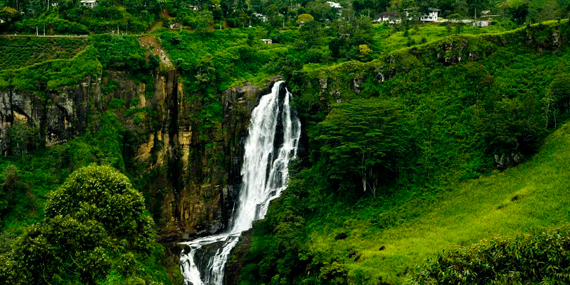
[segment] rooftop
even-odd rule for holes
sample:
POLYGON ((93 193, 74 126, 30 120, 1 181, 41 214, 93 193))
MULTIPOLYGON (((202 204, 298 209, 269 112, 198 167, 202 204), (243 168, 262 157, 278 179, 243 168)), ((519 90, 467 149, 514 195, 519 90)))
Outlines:
POLYGON ((330 7, 340 9, 342 9, 342 6, 338 3, 330 1, 327 1, 327 3, 330 7))

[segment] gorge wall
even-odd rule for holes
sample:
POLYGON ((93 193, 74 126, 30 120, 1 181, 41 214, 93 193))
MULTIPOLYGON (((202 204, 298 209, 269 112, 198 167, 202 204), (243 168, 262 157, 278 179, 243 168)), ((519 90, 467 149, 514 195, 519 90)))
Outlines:
MULTIPOLYGON (((268 93, 277 78, 273 78, 258 86, 247 83, 229 89, 217 95, 222 104, 223 121, 206 132, 199 131, 201 122, 196 115, 202 107, 199 101, 191 101, 185 93, 183 81, 172 65, 153 71, 152 81, 142 82, 126 71, 110 69, 88 76, 76 84, 50 90, 46 88, 30 91, 13 88, 0 89, 0 152, 4 155, 13 155, 14 134, 9 134, 23 125, 34 133, 35 147, 51 146, 68 142, 100 128, 100 120, 106 113, 114 113, 122 126, 122 153, 125 171, 130 174, 145 196, 147 206, 159 228, 159 239, 163 241, 178 240, 220 231, 225 227, 241 182, 240 172, 242 161, 243 145, 251 112, 262 94, 268 93)), ((160 56, 163 63, 167 60, 167 56, 160 56)))

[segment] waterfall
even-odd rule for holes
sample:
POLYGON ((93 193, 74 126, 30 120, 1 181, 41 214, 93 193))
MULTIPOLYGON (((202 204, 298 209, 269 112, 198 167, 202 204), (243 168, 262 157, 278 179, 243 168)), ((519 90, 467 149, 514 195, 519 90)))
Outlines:
POLYGON ((183 243, 190 247, 189 252, 184 252, 181 257, 180 266, 186 285, 219 285, 223 283, 224 269, 228 256, 237 243, 242 232, 250 229, 255 220, 263 219, 268 209, 270 201, 280 196, 286 185, 288 174, 288 165, 291 159, 297 155, 297 148, 300 136, 301 125, 290 105, 292 94, 286 89, 283 97, 280 91, 284 81, 280 81, 275 83, 270 94, 262 96, 258 106, 253 110, 249 128, 249 132, 245 145, 244 162, 241 170, 242 180, 242 188, 227 231, 223 233, 198 239, 183 243))

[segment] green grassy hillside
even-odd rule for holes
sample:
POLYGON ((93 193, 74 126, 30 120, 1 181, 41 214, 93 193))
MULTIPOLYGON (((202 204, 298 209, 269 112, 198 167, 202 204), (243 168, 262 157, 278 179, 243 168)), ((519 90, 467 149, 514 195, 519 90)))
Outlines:
MULTIPOLYGON (((412 275, 419 273, 428 260, 435 258, 438 254, 474 244, 486 239, 511 237, 565 224, 570 220, 570 196, 568 192, 570 177, 567 172, 570 162, 570 122, 566 124, 547 138, 537 154, 525 163, 502 172, 496 171, 491 174, 466 182, 443 185, 419 191, 405 191, 376 199, 370 198, 347 202, 331 196, 324 198, 321 205, 317 206, 321 211, 305 221, 289 211, 293 200, 316 199, 310 194, 303 194, 302 191, 314 192, 315 184, 322 183, 322 178, 315 177, 307 181, 292 179, 286 198, 277 201, 274 209, 280 209, 269 214, 268 222, 258 224, 255 228, 253 245, 248 258, 251 263, 243 271, 241 284, 256 284, 258 266, 253 261, 276 254, 270 245, 288 242, 295 245, 298 235, 307 234, 297 256, 289 256, 273 261, 281 267, 293 262, 298 270, 307 270, 307 277, 304 282, 325 284, 397 284, 409 282, 412 275), (268 225, 278 219, 283 222, 274 236, 268 235, 268 225), (300 225, 304 225, 303 230, 296 229, 300 225)), ((263 268, 270 274, 270 266, 263 268)))
POLYGON ((570 159, 564 157, 568 141, 568 125, 552 134, 568 116, 563 97, 569 94, 563 86, 570 69, 567 64, 570 53, 567 46, 570 25, 565 21, 547 23, 500 34, 450 37, 390 53, 372 62, 348 62, 328 67, 306 67, 290 79, 289 86, 295 95, 296 107, 303 120, 309 152, 292 168, 289 189, 272 206, 266 219, 254 227, 252 247, 241 275, 241 284, 364 284, 401 283, 430 257, 434 257, 443 250, 467 245, 498 236, 509 236, 569 221, 567 208, 570 197, 564 196, 570 177, 563 172, 570 159), (523 156, 528 162, 514 168, 523 156), (502 161, 510 156, 511 162, 502 161))
POLYGON ((0 57, 3 61, 0 61, 0 70, 15 69, 53 59, 69 59, 86 47, 87 43, 87 38, 53 38, 31 37, 0 37, 0 57))
POLYGON ((374 29, 373 46, 374 50, 382 54, 390 52, 410 46, 415 46, 424 43, 429 42, 449 36, 459 34, 470 35, 487 34, 507 31, 509 29, 500 25, 495 25, 484 28, 476 27, 468 25, 451 25, 448 27, 447 23, 441 24, 429 24, 419 25, 417 29, 411 28, 408 32, 408 36, 406 36, 405 31, 394 31, 392 27, 379 24, 374 25, 374 29))
POLYGON ((538 154, 527 162, 514 168, 487 176, 465 183, 450 185, 433 197, 419 196, 393 197, 380 201, 356 204, 349 211, 339 207, 330 212, 338 222, 328 219, 316 219, 309 224, 311 233, 309 237, 311 241, 310 250, 318 255, 338 257, 346 268, 350 279, 366 276, 366 283, 382 280, 391 283, 400 283, 407 279, 407 274, 425 262, 426 258, 431 257, 443 251, 499 236, 510 236, 564 223, 570 221, 570 196, 567 189, 570 184, 570 176, 567 171, 570 166, 570 124, 567 123, 548 138, 538 154), (399 219, 397 225, 383 229, 377 222, 388 218, 399 219), (343 240, 334 240, 341 233, 346 233, 348 237, 343 240))

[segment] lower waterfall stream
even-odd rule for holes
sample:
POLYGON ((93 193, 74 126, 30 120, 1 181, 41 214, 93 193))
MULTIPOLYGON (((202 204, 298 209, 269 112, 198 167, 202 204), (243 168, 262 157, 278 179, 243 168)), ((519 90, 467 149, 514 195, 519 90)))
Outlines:
POLYGON ((288 165, 291 159, 296 156, 302 125, 289 104, 292 99, 291 93, 283 87, 284 82, 280 81, 275 83, 270 94, 262 96, 258 106, 253 110, 249 127, 249 133, 245 143, 245 150, 241 172, 242 178, 242 185, 238 200, 227 230, 220 234, 205 237, 182 243, 189 246, 190 251, 182 254, 180 261, 180 268, 185 280, 185 285, 219 285, 223 284, 224 269, 228 256, 237 243, 242 232, 251 228, 254 221, 264 218, 269 206, 270 201, 280 196, 285 189, 288 176, 288 165), (280 92, 283 88, 285 92, 280 92))

